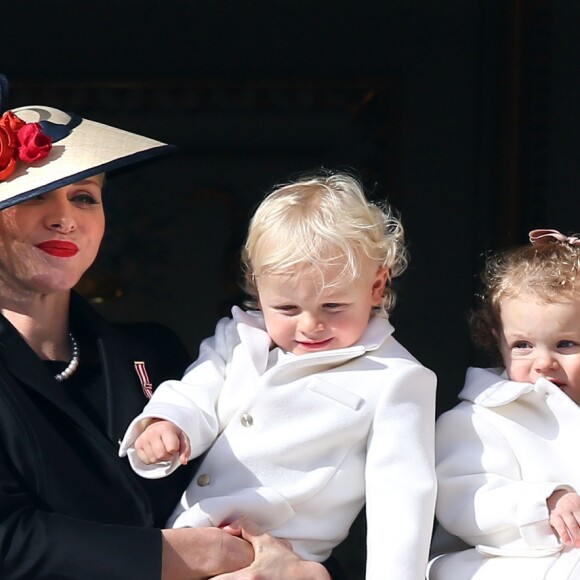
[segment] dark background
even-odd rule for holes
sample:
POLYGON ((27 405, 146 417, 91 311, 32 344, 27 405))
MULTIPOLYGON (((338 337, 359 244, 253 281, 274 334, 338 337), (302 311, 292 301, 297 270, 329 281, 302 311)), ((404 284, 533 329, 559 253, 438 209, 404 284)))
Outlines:
MULTIPOLYGON (((109 227, 101 258, 80 287, 112 319, 156 319, 171 325, 189 346, 193 356, 201 339, 212 333, 216 319, 241 297, 237 288, 237 253, 250 211, 271 187, 297 172, 322 167, 355 169, 372 198, 387 198, 402 214, 411 255, 410 267, 399 282, 399 302, 392 317, 398 339, 439 376, 439 411, 454 405, 466 367, 482 361, 469 342, 465 319, 473 303, 484 252, 526 241, 528 231, 536 227, 556 228, 566 233, 580 232, 579 96, 580 4, 575 0, 334 0, 138 0, 86 2, 21 0, 3 4, 4 26, 0 38, 0 69, 12 80, 12 106, 41 103, 55 106, 179 145, 179 153, 142 171, 110 179, 106 198, 109 227)), ((356 578, 362 565, 362 526, 358 523, 340 555, 356 578)))

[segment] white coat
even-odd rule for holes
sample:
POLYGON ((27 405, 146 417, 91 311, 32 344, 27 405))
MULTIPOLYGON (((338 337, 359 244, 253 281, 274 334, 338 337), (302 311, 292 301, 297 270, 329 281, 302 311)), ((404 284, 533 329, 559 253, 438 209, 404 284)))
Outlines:
POLYGON ((194 480, 188 488, 172 519, 174 526, 215 526, 246 513, 274 536, 291 540, 295 551, 303 558, 324 562, 333 548, 348 535, 349 527, 367 500, 367 579, 424 580, 433 519, 436 488, 434 469, 434 415, 436 377, 419 363, 392 336, 393 328, 387 320, 373 317, 362 340, 352 347, 297 356, 273 350, 260 313, 246 313, 234 306, 232 318, 219 321, 215 335, 202 343, 198 360, 186 371, 182 381, 168 381, 159 386, 143 413, 130 424, 119 453, 128 453, 133 468, 144 477, 159 477, 177 468, 177 460, 166 466, 141 464, 131 447, 146 417, 166 418, 178 425, 190 438, 193 458, 209 449, 194 480))
MULTIPOLYGON (((442 527, 474 548, 440 557, 431 564, 429 580, 504 579, 523 578, 527 580, 580 578, 580 550, 564 548, 550 527, 546 500, 557 489, 580 490, 580 463, 577 459, 580 439, 580 408, 555 385, 542 378, 534 384, 514 382, 503 377, 500 369, 470 368, 467 373, 466 384, 460 394, 461 403, 438 419, 436 430, 436 455, 439 490, 436 512, 437 518, 442 527)), ((445 532, 437 531, 436 540, 441 539, 445 532)))

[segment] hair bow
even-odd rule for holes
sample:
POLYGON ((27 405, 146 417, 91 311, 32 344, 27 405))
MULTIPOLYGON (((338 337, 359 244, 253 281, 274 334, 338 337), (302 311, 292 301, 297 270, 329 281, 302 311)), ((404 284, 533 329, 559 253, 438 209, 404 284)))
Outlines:
POLYGON ((534 245, 542 245, 556 242, 567 243, 574 246, 580 245, 580 238, 574 236, 568 237, 556 230, 550 229, 536 229, 529 232, 529 240, 534 245))

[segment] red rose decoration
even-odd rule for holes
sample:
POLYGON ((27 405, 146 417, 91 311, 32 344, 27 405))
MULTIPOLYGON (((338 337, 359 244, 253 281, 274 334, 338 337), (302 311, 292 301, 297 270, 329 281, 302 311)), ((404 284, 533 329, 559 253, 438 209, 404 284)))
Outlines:
POLYGON ((18 151, 18 156, 21 161, 28 163, 33 163, 46 157, 52 148, 52 139, 43 133, 39 123, 28 123, 19 129, 17 136, 19 144, 18 151))
POLYGON ((20 129, 26 125, 26 123, 10 111, 9 111, 0 117, 0 128, 4 128, 8 135, 9 140, 12 147, 17 147, 17 134, 20 129))
POLYGON ((16 152, 15 148, 11 145, 12 139, 12 133, 0 124, 0 181, 8 178, 14 170, 16 166, 15 152, 16 152))
POLYGON ((52 138, 43 133, 41 126, 37 123, 26 123, 9 110, 0 117, 0 182, 8 179, 14 171, 19 160, 25 163, 33 163, 46 157, 52 148, 52 138))

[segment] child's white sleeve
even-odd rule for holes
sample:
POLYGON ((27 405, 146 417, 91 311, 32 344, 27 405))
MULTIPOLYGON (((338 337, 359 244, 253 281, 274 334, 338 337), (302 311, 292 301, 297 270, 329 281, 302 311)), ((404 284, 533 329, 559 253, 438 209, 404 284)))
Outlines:
POLYGON ((366 495, 367 541, 368 548, 366 577, 405 580, 416 580, 425 576, 434 517, 436 482, 434 462, 434 434, 436 377, 431 371, 417 364, 412 364, 396 373, 395 377, 385 385, 383 398, 377 409, 369 441, 366 468, 366 495))
POLYGON ((191 447, 190 459, 198 456, 210 446, 220 432, 220 426, 216 408, 233 349, 237 343, 231 338, 235 333, 235 324, 229 319, 221 319, 217 326, 215 335, 201 342, 199 357, 186 371, 182 379, 165 381, 156 388, 152 397, 142 412, 130 423, 120 444, 119 455, 128 457, 131 467, 142 477, 154 479, 166 476, 180 466, 178 454, 171 461, 152 465, 145 464, 138 458, 134 448, 135 439, 142 433, 150 418, 156 418, 171 421, 185 433, 189 439, 191 447))
POLYGON ((562 482, 533 480, 525 481, 522 477, 521 468, 508 439, 486 416, 490 413, 486 409, 465 403, 442 415, 437 422, 437 472, 439 483, 439 493, 437 503, 437 518, 446 529, 482 552, 491 555, 544 555, 559 551, 561 547, 549 524, 549 516, 546 500, 556 489, 566 489, 562 482))

